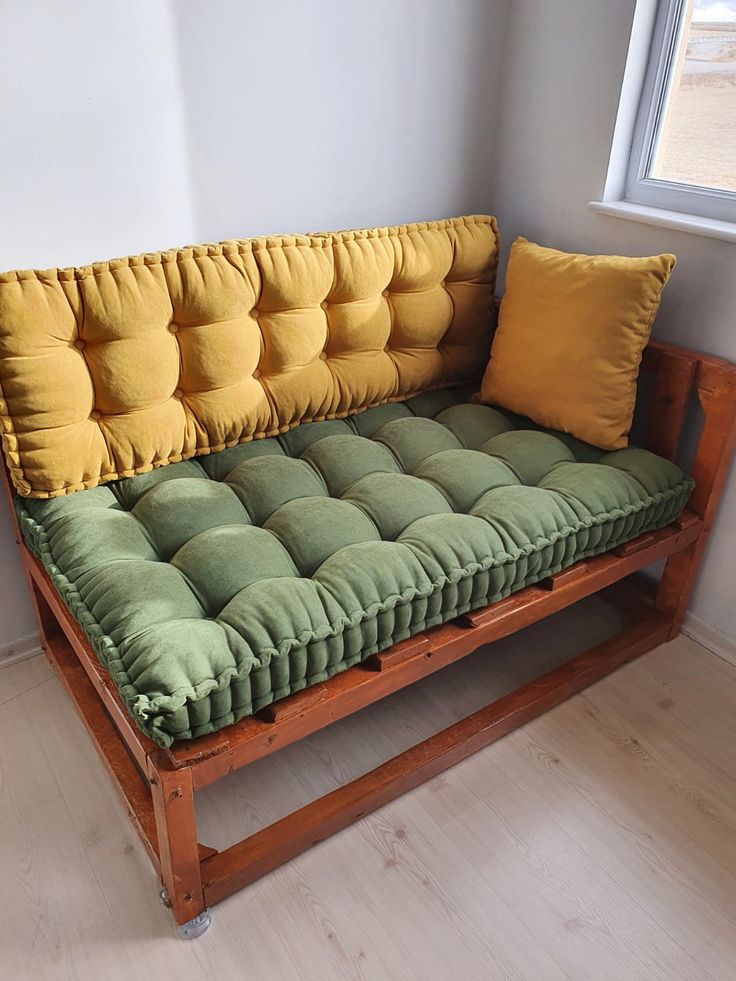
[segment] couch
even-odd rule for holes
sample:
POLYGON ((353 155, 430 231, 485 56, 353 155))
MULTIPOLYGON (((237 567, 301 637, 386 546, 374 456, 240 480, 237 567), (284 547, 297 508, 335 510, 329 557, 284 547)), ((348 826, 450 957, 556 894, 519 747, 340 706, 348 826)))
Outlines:
POLYGON ((196 936, 209 924, 208 906, 321 838, 673 635, 678 631, 736 438, 734 367, 724 361, 652 343, 643 366, 652 377, 649 419, 642 444, 607 452, 476 399, 495 324, 498 229, 490 216, 472 216, 399 227, 234 241, 125 258, 76 269, 16 272, 0 275, 0 418, 9 498, 46 648, 117 784, 164 884, 164 896, 186 936, 196 936), (527 687, 270 828, 219 853, 196 842, 194 790, 440 668, 484 644, 663 559, 667 561, 655 597, 642 585, 619 590, 632 621, 621 634, 527 687), (676 455, 693 392, 704 409, 704 429, 689 467, 676 455))

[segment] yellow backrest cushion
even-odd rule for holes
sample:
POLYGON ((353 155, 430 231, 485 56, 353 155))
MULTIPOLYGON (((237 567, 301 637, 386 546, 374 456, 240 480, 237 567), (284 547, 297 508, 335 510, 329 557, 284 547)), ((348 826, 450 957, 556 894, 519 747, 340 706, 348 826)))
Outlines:
POLYGON ((305 236, 285 236, 233 241, 120 259, 77 269, 15 272, 0 275, 0 422, 2 441, 14 484, 23 496, 52 497, 251 440, 284 432, 303 422, 340 417, 424 391, 478 379, 488 356, 499 240, 494 218, 473 216, 404 226, 305 236))
POLYGON ((633 415, 639 366, 660 301, 661 292, 676 261, 672 254, 641 258, 567 254, 518 238, 512 246, 497 329, 481 390, 481 400, 515 411, 546 427, 563 431, 609 451, 626 446, 633 415))

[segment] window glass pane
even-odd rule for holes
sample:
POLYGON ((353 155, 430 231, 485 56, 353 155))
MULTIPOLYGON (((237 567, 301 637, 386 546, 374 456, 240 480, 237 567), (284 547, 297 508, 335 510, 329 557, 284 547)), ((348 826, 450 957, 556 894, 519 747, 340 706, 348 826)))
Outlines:
POLYGON ((691 0, 685 7, 684 21, 680 44, 671 67, 673 73, 670 91, 660 119, 658 137, 648 174, 651 178, 698 186, 736 191, 736 0, 691 0))

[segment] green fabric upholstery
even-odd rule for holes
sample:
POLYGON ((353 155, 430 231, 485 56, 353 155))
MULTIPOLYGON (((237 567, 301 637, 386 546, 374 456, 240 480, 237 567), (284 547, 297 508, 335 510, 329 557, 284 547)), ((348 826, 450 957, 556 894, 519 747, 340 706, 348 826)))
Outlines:
POLYGON ((22 531, 112 676, 138 725, 162 746, 219 729, 277 699, 322 680, 411 635, 499 599, 569 565, 673 520, 685 505, 693 484, 674 464, 634 447, 607 453, 467 399, 469 392, 444 390, 372 409, 348 419, 306 424, 279 437, 259 440, 118 482, 50 500, 17 500, 22 531))

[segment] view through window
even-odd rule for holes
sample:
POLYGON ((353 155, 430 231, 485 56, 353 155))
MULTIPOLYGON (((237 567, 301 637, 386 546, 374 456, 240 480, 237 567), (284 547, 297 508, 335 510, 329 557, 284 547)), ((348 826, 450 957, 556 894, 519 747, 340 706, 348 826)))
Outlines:
POLYGON ((670 64, 670 82, 660 118, 648 176, 652 179, 736 192, 736 0, 690 0, 684 6, 682 30, 670 64))

